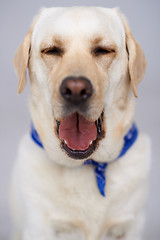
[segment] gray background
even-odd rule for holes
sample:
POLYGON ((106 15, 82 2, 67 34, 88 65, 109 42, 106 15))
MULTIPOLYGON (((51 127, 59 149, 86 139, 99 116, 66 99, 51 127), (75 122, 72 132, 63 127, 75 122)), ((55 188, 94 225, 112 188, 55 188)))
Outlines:
POLYGON ((98 6, 111 7, 119 6, 121 10, 127 17, 134 36, 138 40, 144 51, 147 59, 148 65, 146 74, 142 82, 139 87, 139 97, 137 101, 136 112, 136 117, 139 127, 150 135, 152 139, 152 163, 150 187, 150 191, 148 204, 147 219, 144 235, 144 240, 160 240, 160 189, 159 185, 160 181, 159 140, 159 135, 160 113, 159 109, 160 97, 159 90, 160 92, 160 33, 159 29, 160 21, 160 1, 158 0, 99 0, 81 0, 77 1, 71 0, 55 0, 51 1, 47 0, 30 0, 26 1, 22 0, 5 0, 1 0, 0 5, 0 76, 1 80, 0 95, 0 145, 1 151, 0 156, 0 240, 7 240, 10 232, 10 222, 7 204, 7 190, 12 167, 15 159, 19 141, 25 132, 29 130, 30 122, 30 118, 27 107, 27 98, 29 89, 28 85, 22 95, 17 95, 17 80, 14 72, 12 60, 15 52, 28 30, 33 18, 38 12, 42 6, 50 7, 55 6, 90 5, 98 6))

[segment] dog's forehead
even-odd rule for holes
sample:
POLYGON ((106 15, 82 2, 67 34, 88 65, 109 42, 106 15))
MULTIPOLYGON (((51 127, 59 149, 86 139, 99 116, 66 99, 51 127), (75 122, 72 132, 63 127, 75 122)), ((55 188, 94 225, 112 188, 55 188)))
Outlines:
POLYGON ((89 39, 96 38, 100 37, 105 38, 106 41, 116 43, 116 45, 120 47, 124 41, 125 37, 125 33, 123 25, 115 9, 102 8, 94 7, 73 7, 69 8, 52 8, 44 9, 41 14, 37 23, 35 26, 33 33, 32 40, 38 48, 42 41, 48 41, 51 45, 53 40, 53 36, 57 36, 63 39, 70 39, 74 40, 80 39, 85 37, 89 39))

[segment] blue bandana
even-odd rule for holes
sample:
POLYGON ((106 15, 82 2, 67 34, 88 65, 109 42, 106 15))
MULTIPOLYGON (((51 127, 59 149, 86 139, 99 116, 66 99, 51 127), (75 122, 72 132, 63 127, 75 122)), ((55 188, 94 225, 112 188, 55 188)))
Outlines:
MULTIPOLYGON (((92 159, 89 159, 83 164, 88 165, 86 164, 93 165, 95 168, 95 172, 97 183, 98 188, 101 194, 101 195, 105 197, 105 189, 106 181, 105 172, 108 165, 108 163, 101 163, 97 162, 92 159)), ((133 145, 137 138, 138 134, 138 130, 135 124, 134 123, 124 138, 124 144, 122 149, 119 155, 116 159, 118 159, 122 157, 130 148, 133 145)), ((31 126, 31 136, 35 143, 41 147, 42 148, 44 148, 39 136, 33 124, 31 126)))

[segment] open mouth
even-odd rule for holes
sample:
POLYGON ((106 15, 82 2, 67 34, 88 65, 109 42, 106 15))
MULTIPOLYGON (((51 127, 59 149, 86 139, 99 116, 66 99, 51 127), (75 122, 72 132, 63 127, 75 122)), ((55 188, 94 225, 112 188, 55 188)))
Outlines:
POLYGON ((84 159, 89 157, 96 149, 98 145, 98 141, 102 139, 104 137, 103 122, 103 111, 101 114, 99 118, 95 122, 91 122, 84 118, 85 117, 79 114, 80 113, 75 112, 62 121, 61 122, 57 121, 57 134, 61 141, 61 146, 63 150, 67 153, 69 157, 76 159, 84 159))

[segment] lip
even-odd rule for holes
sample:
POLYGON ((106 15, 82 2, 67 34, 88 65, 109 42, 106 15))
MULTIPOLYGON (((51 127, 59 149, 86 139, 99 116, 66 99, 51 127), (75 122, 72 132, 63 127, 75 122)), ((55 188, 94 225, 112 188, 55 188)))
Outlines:
MULTIPOLYGON (((68 147, 64 140, 61 140, 61 147, 64 152, 71 158, 75 159, 76 160, 80 160, 88 158, 97 148, 99 144, 99 142, 104 136, 103 122, 104 120, 104 113, 102 112, 100 116, 95 122, 95 124, 97 128, 97 138, 91 142, 89 147, 87 149, 83 150, 75 150, 68 147)), ((57 126, 57 133, 59 140, 59 129, 61 122, 56 120, 57 126)))
POLYGON ((97 143, 99 143, 95 140, 94 140, 91 145, 87 149, 83 151, 79 150, 73 150, 68 147, 66 143, 65 145, 65 143, 63 140, 61 146, 64 151, 65 149, 65 151, 69 157, 76 159, 85 159, 89 157, 96 149, 97 147, 97 143))

